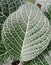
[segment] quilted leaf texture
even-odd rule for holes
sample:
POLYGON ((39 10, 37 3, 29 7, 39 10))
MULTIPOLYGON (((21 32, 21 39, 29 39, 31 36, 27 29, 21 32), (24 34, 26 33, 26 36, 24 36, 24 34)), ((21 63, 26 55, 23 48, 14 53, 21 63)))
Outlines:
POLYGON ((43 10, 44 15, 47 17, 50 23, 51 26, 51 5, 48 6, 48 7, 43 10))
POLYGON ((0 41, 1 39, 1 34, 2 26, 7 17, 13 12, 18 9, 21 4, 23 3, 23 0, 0 0, 0 41))
POLYGON ((8 54, 8 50, 7 52, 4 46, 2 41, 1 43, 2 40, 1 37, 1 32, 3 24, 8 16, 13 12, 19 8, 19 6, 21 6, 23 2, 23 0, 0 0, 0 64, 4 63, 4 61, 8 59, 9 55, 8 54))
POLYGON ((37 57, 36 58, 29 61, 23 64, 26 65, 51 65, 51 41, 50 43, 46 50, 37 57))
MULTIPOLYGON (((37 7, 33 4, 29 2, 25 4, 22 5, 22 7, 21 5, 19 9, 11 14, 10 15, 6 20, 4 24, 3 23, 2 36, 3 42, 5 43, 5 47, 6 46, 9 53, 11 57, 12 58, 16 60, 21 60, 19 61, 24 62, 29 61, 33 59, 43 52, 47 47, 49 45, 50 37, 50 25, 48 20, 42 13, 38 7, 37 7)), ((21 64, 22 63, 18 64, 21 65, 21 64)))

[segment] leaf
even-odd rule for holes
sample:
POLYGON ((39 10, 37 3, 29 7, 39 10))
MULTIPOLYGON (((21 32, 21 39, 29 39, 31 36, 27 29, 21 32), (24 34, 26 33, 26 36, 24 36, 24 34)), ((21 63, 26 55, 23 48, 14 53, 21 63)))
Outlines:
POLYGON ((23 2, 23 0, 0 0, 0 41, 1 39, 1 33, 2 27, 4 22, 11 13, 15 11, 19 8, 19 5, 20 7, 23 2))
POLYGON ((8 52, 6 52, 6 50, 4 46, 2 41, 0 41, 0 64, 2 64, 7 61, 7 60, 9 56, 8 52))
POLYGON ((44 8, 43 12, 44 14, 48 19, 50 23, 51 26, 51 3, 50 6, 49 4, 47 8, 44 8))
MULTIPOLYGON (((34 59, 23 64, 26 65, 51 65, 51 40, 50 43, 48 47, 44 52, 34 59)), ((45 15, 49 20, 49 21, 51 25, 51 6, 50 4, 47 8, 43 6, 44 10, 43 8, 43 11, 45 15)), ((41 1, 39 2, 44 3, 46 2, 41 1)), ((45 5, 47 4, 43 4, 45 5)))
POLYGON ((24 65, 51 65, 51 40, 50 43, 48 47, 44 52, 34 59, 30 61, 24 63, 24 65))
POLYGON ((17 60, 24 61, 25 62, 33 59, 43 52, 47 47, 49 45, 50 37, 50 25, 48 20, 42 13, 38 7, 37 7, 33 4, 29 2, 27 4, 23 4, 18 10, 14 12, 8 17, 3 25, 2 34, 2 36, 3 42, 6 44, 4 45, 8 48, 8 52, 10 49, 10 52, 9 53, 12 58, 17 60))

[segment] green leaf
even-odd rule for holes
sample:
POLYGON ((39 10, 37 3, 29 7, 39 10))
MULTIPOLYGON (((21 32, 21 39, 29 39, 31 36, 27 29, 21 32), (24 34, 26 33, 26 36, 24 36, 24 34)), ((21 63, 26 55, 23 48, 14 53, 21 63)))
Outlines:
POLYGON ((24 65, 51 65, 51 41, 49 45, 47 48, 44 52, 34 59, 30 61, 24 63, 24 65))
POLYGON ((2 41, 0 41, 0 64, 2 64, 7 61, 7 60, 9 56, 8 52, 6 52, 6 50, 4 46, 2 41))
POLYGON ((23 2, 23 0, 0 0, 0 41, 1 39, 1 33, 2 27, 4 22, 11 13, 15 11, 19 8, 19 5, 20 7, 23 2))
POLYGON ((47 47, 49 45, 50 37, 50 25, 48 20, 42 13, 38 7, 37 7, 33 4, 29 2, 27 4, 23 4, 19 9, 11 14, 10 15, 6 20, 4 24, 3 23, 2 35, 3 43, 4 41, 6 48, 7 46, 8 52, 10 49, 9 55, 10 53, 10 56, 14 59, 22 61, 20 62, 24 61, 25 62, 33 59, 43 52, 47 47))
POLYGON ((50 6, 49 4, 47 8, 44 8, 43 12, 44 14, 48 19, 50 23, 51 26, 51 3, 50 6))

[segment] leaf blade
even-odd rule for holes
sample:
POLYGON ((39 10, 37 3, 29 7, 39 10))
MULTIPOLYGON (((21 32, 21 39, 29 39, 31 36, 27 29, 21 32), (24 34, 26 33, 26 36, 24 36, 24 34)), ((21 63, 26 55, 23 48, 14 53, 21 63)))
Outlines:
POLYGON ((50 25, 48 20, 42 13, 39 8, 35 6, 31 3, 28 2, 27 4, 23 4, 19 9, 11 14, 6 20, 3 26, 2 35, 2 39, 4 40, 6 47, 7 45, 8 51, 10 50, 10 52, 9 52, 12 57, 14 59, 22 61, 27 61, 31 60, 43 52, 47 47, 49 43, 50 39, 50 25), (34 30, 32 30, 33 27, 34 30), (37 18, 39 19, 34 19, 37 18))

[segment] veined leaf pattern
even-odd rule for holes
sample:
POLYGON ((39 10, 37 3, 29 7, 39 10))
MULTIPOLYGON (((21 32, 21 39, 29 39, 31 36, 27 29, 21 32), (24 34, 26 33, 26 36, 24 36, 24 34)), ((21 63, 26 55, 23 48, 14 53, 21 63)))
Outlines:
POLYGON ((4 22, 11 13, 15 11, 19 8, 19 5, 20 7, 23 2, 23 0, 0 0, 0 41, 1 39, 1 33, 2 27, 4 22))
POLYGON ((50 25, 48 20, 43 14, 38 7, 37 7, 33 4, 29 2, 27 4, 23 4, 19 9, 11 14, 6 20, 3 26, 2 33, 2 38, 5 43, 5 44, 8 49, 8 52, 10 49, 10 53, 9 51, 11 57, 14 59, 22 61, 28 61, 33 59, 43 52, 47 47, 50 41, 50 25))
POLYGON ((19 8, 19 5, 20 7, 23 3, 23 0, 0 0, 0 65, 2 62, 3 64, 5 60, 9 58, 8 51, 7 52, 4 45, 3 44, 5 43, 1 42, 2 41, 1 36, 1 32, 3 24, 9 15, 13 12, 19 8))
POLYGON ((24 65, 51 65, 51 41, 50 43, 46 50, 34 59, 30 61, 24 63, 24 65))

